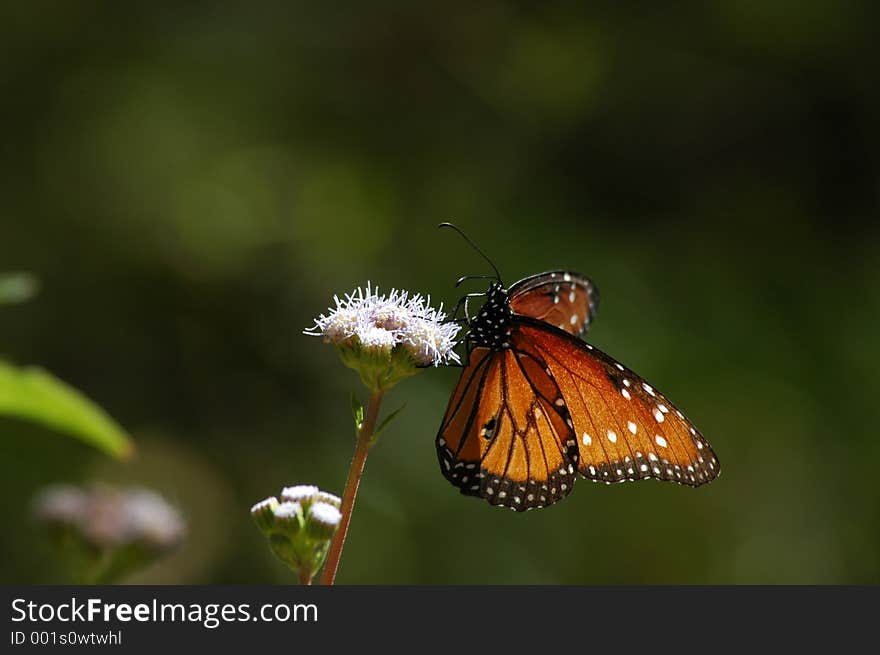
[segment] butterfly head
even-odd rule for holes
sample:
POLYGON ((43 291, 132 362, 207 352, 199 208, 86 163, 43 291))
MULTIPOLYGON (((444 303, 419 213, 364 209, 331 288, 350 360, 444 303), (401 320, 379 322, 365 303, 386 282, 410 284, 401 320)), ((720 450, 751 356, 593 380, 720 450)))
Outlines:
POLYGON ((509 347, 509 339, 511 327, 512 311, 510 307, 508 292, 500 282, 493 282, 486 293, 486 300, 478 314, 470 323, 469 339, 472 346, 485 347, 495 350, 501 350, 509 347))

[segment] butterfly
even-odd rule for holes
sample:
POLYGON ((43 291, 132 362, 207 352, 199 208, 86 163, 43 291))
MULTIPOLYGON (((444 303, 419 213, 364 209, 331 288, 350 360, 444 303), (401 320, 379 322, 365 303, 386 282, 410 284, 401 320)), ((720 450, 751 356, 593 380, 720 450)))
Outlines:
MULTIPOLYGON (((569 495, 578 476, 597 482, 613 483, 653 478, 695 487, 714 480, 720 473, 719 460, 701 433, 668 399, 636 373, 580 338, 595 318, 599 296, 596 286, 586 277, 572 271, 558 270, 532 275, 506 289, 493 262, 494 276, 464 276, 494 278, 486 293, 464 295, 454 314, 463 303, 465 312, 467 361, 450 399, 435 442, 442 474, 464 494, 483 498, 493 505, 520 511, 548 506, 569 495), (475 318, 468 317, 467 299, 480 295, 486 300, 475 318)), ((480 254, 486 255, 464 236, 480 254)))

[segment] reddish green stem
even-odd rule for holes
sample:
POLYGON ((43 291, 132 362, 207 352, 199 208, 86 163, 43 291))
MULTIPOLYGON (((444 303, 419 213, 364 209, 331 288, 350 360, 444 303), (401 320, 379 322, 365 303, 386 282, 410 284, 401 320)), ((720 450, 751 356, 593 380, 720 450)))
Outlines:
POLYGON ((321 578, 322 584, 330 585, 334 583, 357 494, 376 424, 383 393, 375 390, 371 395, 364 420, 359 430, 354 454, 351 464, 342 500, 340 525, 331 543, 321 578))

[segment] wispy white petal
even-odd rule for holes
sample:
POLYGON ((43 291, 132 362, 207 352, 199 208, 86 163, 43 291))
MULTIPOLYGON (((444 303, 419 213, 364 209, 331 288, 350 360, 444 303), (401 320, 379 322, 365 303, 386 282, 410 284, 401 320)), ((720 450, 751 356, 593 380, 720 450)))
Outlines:
POLYGON ((358 345, 366 349, 389 350, 397 346, 405 348, 420 365, 437 365, 453 361, 458 363, 459 357, 453 350, 456 344, 455 338, 460 328, 456 323, 445 323, 446 316, 441 309, 430 307, 430 298, 393 289, 388 295, 382 295, 368 283, 365 288, 359 288, 341 298, 334 296, 335 306, 317 318, 314 326, 306 330, 305 334, 322 337, 325 341, 338 345, 358 345))

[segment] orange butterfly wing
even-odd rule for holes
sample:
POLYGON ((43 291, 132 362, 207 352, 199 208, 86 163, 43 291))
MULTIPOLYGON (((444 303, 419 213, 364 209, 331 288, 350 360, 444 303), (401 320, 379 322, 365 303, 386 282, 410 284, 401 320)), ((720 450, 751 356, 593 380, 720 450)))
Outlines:
POLYGON ((578 336, 585 332, 595 317, 598 308, 599 296, 598 290, 591 280, 575 272, 559 270, 540 274, 526 278, 513 285, 509 291, 510 308, 514 313, 535 318, 555 326, 571 334, 578 336))
POLYGON ((609 483, 650 478, 672 481, 691 486, 698 486, 716 478, 721 473, 718 459, 708 443, 686 417, 659 392, 632 371, 592 346, 526 317, 520 317, 512 339, 517 348, 542 362, 557 384, 571 417, 580 452, 579 471, 585 478, 609 483))
POLYGON ((472 351, 448 406, 437 439, 438 456, 444 476, 464 494, 483 497, 490 503, 519 511, 549 505, 570 493, 576 478, 578 451, 570 418, 564 407, 556 402, 560 395, 558 386, 542 366, 532 358, 509 349, 495 351, 480 346, 472 351))
POLYGON ((587 278, 560 270, 527 278, 513 286, 509 295, 498 282, 491 286, 479 315, 471 322, 467 340, 473 348, 448 406, 436 441, 442 473, 464 494, 482 497, 492 504, 522 510, 549 505, 568 495, 574 485, 576 472, 593 481, 608 483, 653 478, 697 487, 716 478, 721 470, 717 457, 695 426, 659 392, 629 369, 576 336, 589 325, 595 313, 598 294, 587 278))

